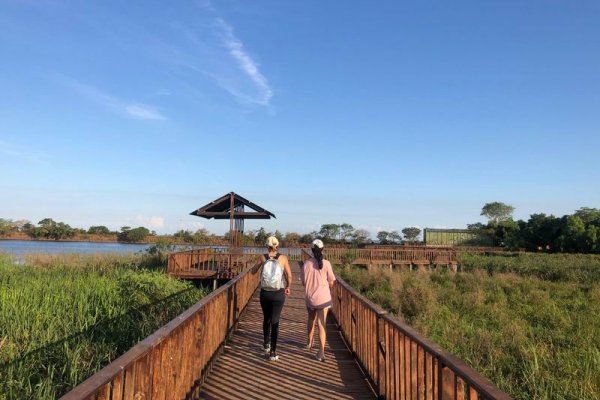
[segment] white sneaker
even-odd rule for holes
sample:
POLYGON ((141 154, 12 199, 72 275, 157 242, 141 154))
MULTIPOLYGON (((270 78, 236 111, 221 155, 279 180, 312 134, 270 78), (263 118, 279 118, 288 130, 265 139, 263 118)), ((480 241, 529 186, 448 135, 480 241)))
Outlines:
POLYGON ((267 346, 263 346, 263 350, 265 354, 269 354, 270 352, 270 344, 265 345, 267 346))
POLYGON ((277 361, 279 359, 277 354, 274 352, 270 352, 269 359, 269 361, 277 361))

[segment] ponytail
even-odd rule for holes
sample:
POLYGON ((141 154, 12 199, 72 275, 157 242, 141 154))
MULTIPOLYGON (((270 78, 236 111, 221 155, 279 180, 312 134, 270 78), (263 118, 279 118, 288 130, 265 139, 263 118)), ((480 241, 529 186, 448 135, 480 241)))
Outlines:
POLYGON ((323 259, 322 248, 316 247, 318 246, 313 246, 311 249, 314 256, 318 263, 318 268, 320 271, 323 267, 323 259))

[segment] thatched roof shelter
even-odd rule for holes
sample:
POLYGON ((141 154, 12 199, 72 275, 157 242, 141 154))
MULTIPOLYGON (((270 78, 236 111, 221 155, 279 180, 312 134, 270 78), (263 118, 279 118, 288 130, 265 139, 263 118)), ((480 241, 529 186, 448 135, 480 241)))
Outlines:
POLYGON ((223 196, 190 213, 189 214, 209 219, 230 219, 230 246, 234 248, 243 246, 244 219, 265 219, 276 218, 274 214, 267 210, 253 203, 241 196, 233 192, 231 192, 223 196), (247 206, 251 211, 246 211, 247 206))

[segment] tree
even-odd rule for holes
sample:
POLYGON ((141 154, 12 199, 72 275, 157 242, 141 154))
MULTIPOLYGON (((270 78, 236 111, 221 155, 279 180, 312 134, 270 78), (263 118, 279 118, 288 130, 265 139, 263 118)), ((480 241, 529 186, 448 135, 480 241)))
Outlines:
POLYGON ((417 239, 421 232, 421 229, 416 227, 408 227, 401 230, 406 240, 410 242, 414 242, 417 239))
POLYGON ((140 242, 147 238, 150 232, 147 228, 143 227, 139 227, 132 229, 125 230, 124 231, 122 227, 122 232, 118 235, 119 241, 130 242, 140 242))
POLYGON ((385 231, 381 230, 383 231, 379 231, 376 236, 379 241, 380 244, 387 244, 388 242, 388 240, 389 232, 385 231))
POLYGON ((110 230, 105 226, 92 226, 88 229, 87 233, 92 234, 96 234, 105 235, 110 234, 110 230))
POLYGON ((501 202, 493 202, 491 203, 486 203, 482 208, 480 215, 484 216, 488 218, 489 222, 495 225, 499 223, 498 222, 507 220, 511 218, 514 211, 514 207, 501 202))
POLYGON ((393 244, 400 244, 402 240, 402 238, 400 234, 396 230, 389 232, 388 237, 388 241, 393 244))
POLYGON ((284 241, 283 240, 283 234, 278 230, 276 230, 273 234, 273 236, 277 238, 279 241, 280 242, 284 241))
POLYGON ((318 234, 324 242, 334 242, 339 236, 340 229, 340 225, 334 224, 323 224, 318 234))
POLYGON ((316 233, 314 232, 306 234, 300 236, 300 243, 303 244, 310 244, 316 237, 316 233))
POLYGON ((369 241, 370 235, 368 231, 364 229, 357 229, 353 232, 352 239, 353 243, 357 244, 358 245, 366 243, 369 241))
POLYGON ((255 238, 255 244, 261 246, 265 245, 267 239, 270 235, 262 226, 257 232, 255 238))
POLYGON ((467 225, 467 229, 470 230, 476 231, 478 230, 482 230, 486 228, 486 227, 487 226, 480 222, 475 222, 477 223, 469 224, 467 225))
POLYGON ((297 246, 299 243, 301 238, 299 234, 294 232, 289 232, 287 233, 286 233, 283 239, 283 241, 286 247, 290 247, 297 246))
POLYGON ((573 214, 578 217, 583 221, 585 225, 592 224, 597 225, 595 226, 600 226, 600 210, 595 208, 582 207, 573 214))
POLYGON ((354 232, 354 228, 351 224, 345 223, 344 223, 339 226, 339 240, 343 242, 345 242, 352 239, 353 234, 354 232))
POLYGON ((0 217, 0 235, 5 235, 13 231, 12 223, 12 220, 2 219, 0 217))
POLYGON ((208 230, 201 228, 196 231, 193 235, 192 239, 193 243, 197 245, 202 244, 208 244, 210 241, 210 236, 208 230))
POLYGON ((585 225, 579 216, 570 215, 565 218, 565 223, 562 234, 560 235, 558 240, 561 251, 572 252, 576 252, 585 251, 582 245, 585 241, 585 225))

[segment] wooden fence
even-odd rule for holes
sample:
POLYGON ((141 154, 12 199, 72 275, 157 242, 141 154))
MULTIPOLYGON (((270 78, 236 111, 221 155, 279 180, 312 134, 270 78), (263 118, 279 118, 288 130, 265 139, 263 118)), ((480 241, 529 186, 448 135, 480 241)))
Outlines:
POLYGON ((168 256, 167 274, 181 278, 209 278, 232 279, 246 269, 256 264, 259 257, 255 254, 245 254, 215 253, 207 249, 189 251, 173 253, 168 256))
MULTIPOLYGON (((180 278, 195 279, 232 279, 244 270, 255 265, 259 260, 258 256, 267 252, 264 247, 248 247, 240 249, 238 253, 222 252, 227 248, 207 248, 203 249, 179 252, 169 254, 168 258, 167 273, 172 276, 180 278)), ((301 249, 297 248, 280 249, 281 254, 285 254, 292 261, 301 259, 301 249)))
POLYGON ((207 296, 113 362, 65 395, 60 399, 65 400, 119 400, 148 399, 159 400, 182 399, 198 393, 200 385, 226 340, 235 328, 242 312, 258 286, 260 279, 257 268, 248 268, 232 280, 207 296))
MULTIPOLYGON (((378 396, 387 399, 462 400, 512 399, 510 396, 496 388, 492 383, 458 359, 425 338, 408 326, 389 316, 387 312, 358 293, 342 279, 338 278, 332 289, 333 306, 332 311, 342 334, 352 352, 370 380, 378 396)), ((303 252, 303 260, 310 257, 309 253, 303 252)))

